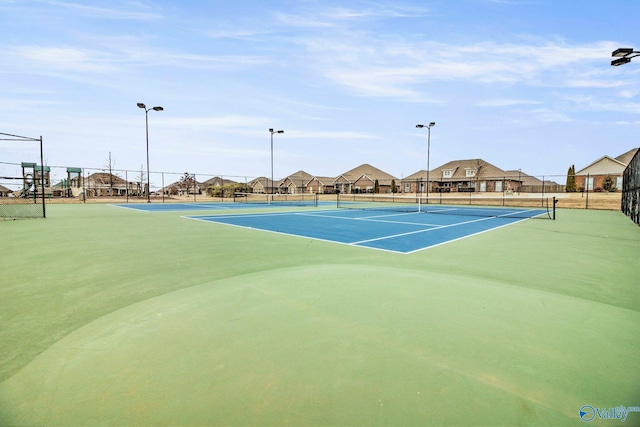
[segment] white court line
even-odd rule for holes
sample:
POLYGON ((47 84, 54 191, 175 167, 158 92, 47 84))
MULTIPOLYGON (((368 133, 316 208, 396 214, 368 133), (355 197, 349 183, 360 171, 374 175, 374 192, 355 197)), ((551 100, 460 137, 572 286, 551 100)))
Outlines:
MULTIPOLYGON (((442 225, 440 224, 418 223, 414 222, 402 221, 396 221, 376 219, 370 219, 373 218, 384 217, 386 216, 364 217, 348 217, 329 215, 324 215, 305 213, 294 213, 297 215, 306 216, 310 216, 324 218, 329 218, 345 220, 358 221, 367 221, 385 223, 399 224, 408 225, 425 226, 436 227, 442 225)), ((415 212, 411 214, 416 214, 415 212)))
POLYGON ((445 228, 453 227, 461 225, 483 221, 493 219, 493 217, 485 217, 487 218, 482 218, 463 222, 447 225, 421 230, 393 235, 378 238, 370 239, 365 240, 351 243, 353 245, 359 245, 359 244, 388 239, 408 235, 421 233, 428 232, 445 228))
POLYGON ((411 251, 402 253, 406 254, 411 254, 442 245, 457 241, 488 232, 501 228, 509 226, 529 219, 531 218, 524 218, 517 221, 513 222, 477 232, 475 233, 463 236, 453 239, 442 242, 429 246, 428 246, 411 251))

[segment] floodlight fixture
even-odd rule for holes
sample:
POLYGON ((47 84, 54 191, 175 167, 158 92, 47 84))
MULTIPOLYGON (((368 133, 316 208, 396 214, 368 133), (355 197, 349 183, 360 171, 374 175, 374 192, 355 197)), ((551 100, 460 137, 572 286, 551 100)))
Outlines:
POLYGON ((163 111, 163 107, 159 106, 154 107, 152 109, 156 111, 163 111))
POLYGON ((611 66, 619 66, 631 62, 631 58, 635 57, 640 56, 640 51, 636 51, 632 48, 619 48, 612 52, 612 57, 618 58, 611 61, 611 66))
POLYGON ((633 53, 633 48, 619 48, 612 52, 612 57, 623 57, 629 54, 633 53))
POLYGON ((143 103, 137 103, 137 106, 140 108, 146 109, 146 105, 143 103))
POLYGON ((614 66, 618 66, 631 62, 631 59, 626 57, 622 57, 611 61, 611 65, 614 66))

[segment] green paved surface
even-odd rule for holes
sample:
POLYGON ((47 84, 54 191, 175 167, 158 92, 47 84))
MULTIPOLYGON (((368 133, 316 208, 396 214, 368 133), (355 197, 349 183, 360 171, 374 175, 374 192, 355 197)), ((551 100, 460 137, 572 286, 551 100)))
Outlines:
MULTIPOLYGON (((152 214, 96 205, 49 205, 47 220, 0 221, 0 234, 3 244, 0 304, 0 425, 585 425, 578 413, 583 404, 597 407, 640 406, 640 336, 640 228, 616 211, 559 211, 558 221, 531 220, 408 256, 181 219, 178 213, 152 214)), ((640 413, 630 413, 624 425, 640 425, 640 413)), ((589 425, 620 425, 620 421, 593 420, 589 425)))

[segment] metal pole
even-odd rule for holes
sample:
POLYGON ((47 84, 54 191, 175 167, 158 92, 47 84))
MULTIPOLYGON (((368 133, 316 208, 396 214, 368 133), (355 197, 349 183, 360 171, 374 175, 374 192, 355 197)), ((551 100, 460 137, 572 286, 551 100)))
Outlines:
POLYGON ((431 125, 429 125, 428 128, 428 148, 427 169, 427 174, 426 193, 426 197, 427 205, 429 201, 430 179, 430 135, 431 125))
POLYGON ((149 148, 148 127, 148 109, 145 108, 145 112, 146 134, 146 153, 147 175, 147 203, 150 203, 150 185, 149 164, 149 148))
POLYGON ((161 175, 162 179, 162 201, 164 204, 165 198, 165 190, 164 177, 164 173, 163 171, 161 175))
POLYGON ((44 171, 43 152, 43 148, 42 137, 41 135, 39 139, 40 145, 41 169, 41 184, 42 198, 42 202, 43 218, 46 218, 45 198, 44 185, 44 171))
MULTIPOLYGON (((271 135, 271 196, 267 196, 273 198, 273 181, 274 183, 273 173, 273 130, 270 131, 271 135)), ((267 200, 270 202, 270 199, 267 200)))

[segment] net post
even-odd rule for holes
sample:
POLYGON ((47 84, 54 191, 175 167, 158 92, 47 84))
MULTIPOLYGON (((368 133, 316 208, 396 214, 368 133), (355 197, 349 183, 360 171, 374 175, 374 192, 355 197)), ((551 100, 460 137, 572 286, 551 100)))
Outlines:
POLYGON ((552 219, 555 220, 556 220, 556 208, 557 200, 555 196, 554 195, 553 200, 552 215, 552 219))
POLYGON ((338 192, 340 191, 336 192, 336 208, 340 208, 340 192, 338 192))

